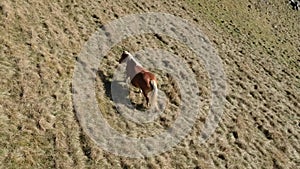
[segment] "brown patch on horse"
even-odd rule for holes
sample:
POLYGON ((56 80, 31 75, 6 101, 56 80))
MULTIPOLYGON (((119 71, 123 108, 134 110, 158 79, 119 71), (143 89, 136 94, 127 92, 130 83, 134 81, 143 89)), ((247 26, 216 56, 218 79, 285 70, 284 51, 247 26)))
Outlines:
POLYGON ((149 72, 142 70, 142 71, 135 75, 135 76, 131 81, 132 85, 133 85, 138 88, 141 88, 146 94, 150 92, 152 89, 151 85, 150 84, 150 80, 154 80, 154 79, 156 80, 153 74, 149 72))
POLYGON ((150 72, 142 70, 142 71, 135 75, 135 76, 131 81, 132 85, 138 88, 142 89, 143 94, 145 97, 148 105, 149 101, 148 93, 152 91, 153 90, 153 86, 150 83, 151 80, 154 80, 156 83, 156 77, 150 72))

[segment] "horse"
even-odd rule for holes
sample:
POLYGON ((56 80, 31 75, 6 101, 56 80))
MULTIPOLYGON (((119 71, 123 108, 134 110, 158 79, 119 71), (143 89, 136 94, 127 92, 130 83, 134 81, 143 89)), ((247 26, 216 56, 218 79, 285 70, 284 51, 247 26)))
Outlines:
POLYGON ((146 99, 147 105, 149 108, 149 105, 154 106, 157 108, 157 97, 158 91, 157 84, 157 80, 154 74, 142 67, 142 65, 127 51, 123 51, 121 57, 118 62, 120 63, 118 64, 126 63, 126 79, 130 79, 131 84, 135 87, 140 89, 146 99), (149 99, 148 95, 151 91, 151 96, 149 99))
POLYGON ((300 1, 294 0, 290 0, 290 4, 291 4, 293 9, 295 10, 299 10, 300 6, 300 1))

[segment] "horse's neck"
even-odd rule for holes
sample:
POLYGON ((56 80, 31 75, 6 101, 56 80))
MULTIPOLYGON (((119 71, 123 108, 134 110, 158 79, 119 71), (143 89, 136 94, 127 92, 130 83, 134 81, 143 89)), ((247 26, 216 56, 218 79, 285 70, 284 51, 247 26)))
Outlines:
POLYGON ((136 59, 131 56, 130 56, 127 61, 126 72, 127 72, 127 76, 129 76, 131 80, 132 80, 134 76, 143 70, 142 66, 136 59))
POLYGON ((138 66, 142 67, 142 66, 133 56, 129 56, 128 59, 127 64, 131 64, 129 65, 133 67, 134 66, 138 66))

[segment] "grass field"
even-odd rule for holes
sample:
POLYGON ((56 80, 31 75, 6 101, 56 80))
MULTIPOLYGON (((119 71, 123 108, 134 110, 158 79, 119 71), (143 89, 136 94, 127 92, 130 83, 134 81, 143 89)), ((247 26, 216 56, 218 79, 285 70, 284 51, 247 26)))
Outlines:
POLYGON ((0 4, 0 154, 0 168, 203 168, 289 168, 294 169, 300 166, 300 76, 300 13, 292 8, 287 1, 252 0, 232 1, 203 0, 195 1, 158 1, 154 2, 144 1, 87 1, 59 0, 47 1, 30 0, 26 1, 2 0, 0 4), (172 14, 187 20, 201 29, 209 38, 222 60, 227 78, 226 100, 223 115, 215 132, 203 145, 196 141, 203 126, 208 109, 211 95, 209 79, 202 62, 189 49, 167 37, 158 38, 150 34, 143 35, 127 39, 112 48, 106 58, 99 65, 99 76, 96 80, 97 99, 107 121, 118 131, 133 137, 157 134, 173 124, 176 117, 176 104, 180 99, 171 84, 171 80, 160 74, 160 81, 167 81, 159 86, 166 92, 172 106, 167 107, 163 115, 152 124, 141 126, 125 119, 119 114, 109 111, 114 105, 107 93, 105 85, 110 79, 121 52, 125 48, 132 51, 138 51, 147 47, 164 49, 185 59, 195 74, 203 105, 200 114, 191 133, 170 151, 151 157, 137 159, 118 156, 103 150, 86 134, 77 118, 72 99, 72 82, 76 58, 84 47, 85 44, 98 28, 126 15, 146 12, 160 12, 172 14))

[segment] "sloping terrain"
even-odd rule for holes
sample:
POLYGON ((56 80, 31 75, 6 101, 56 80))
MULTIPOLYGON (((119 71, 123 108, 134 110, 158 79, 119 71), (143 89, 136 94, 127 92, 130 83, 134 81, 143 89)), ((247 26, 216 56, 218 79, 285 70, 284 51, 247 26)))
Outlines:
MULTIPOLYGON (((33 0, 23 1, 1 0, 0 5, 0 110, 0 168, 289 168, 293 169, 300 166, 300 104, 300 12, 296 11, 285 0, 273 1, 266 0, 252 1, 218 1, 214 0, 208 1, 159 1, 155 2, 145 1, 86 1, 64 0, 43 1, 33 0), (205 143, 201 144, 197 141, 209 109, 211 90, 209 78, 201 60, 185 46, 168 37, 149 34, 128 38, 112 48, 107 56, 99 65, 95 86, 99 107, 108 123, 118 131, 132 137, 147 137, 161 132, 173 124, 180 99, 175 81, 164 72, 153 70, 158 75, 159 87, 169 99, 165 112, 153 123, 141 126, 125 119, 119 114, 110 110, 114 107, 110 97, 109 84, 123 48, 135 52, 149 47, 163 49, 180 57, 185 60, 195 76, 200 94, 202 106, 199 112, 199 116, 191 132, 177 145, 171 150, 152 157, 137 159, 118 156, 103 150, 86 134, 78 120, 72 100, 72 80, 77 57, 90 37, 102 26, 126 15, 146 12, 159 12, 168 13, 185 19, 200 28, 211 41, 222 61, 226 75, 226 100, 223 115, 215 132, 205 143)), ((142 98, 132 89, 130 97, 137 106, 142 105, 142 98)))

